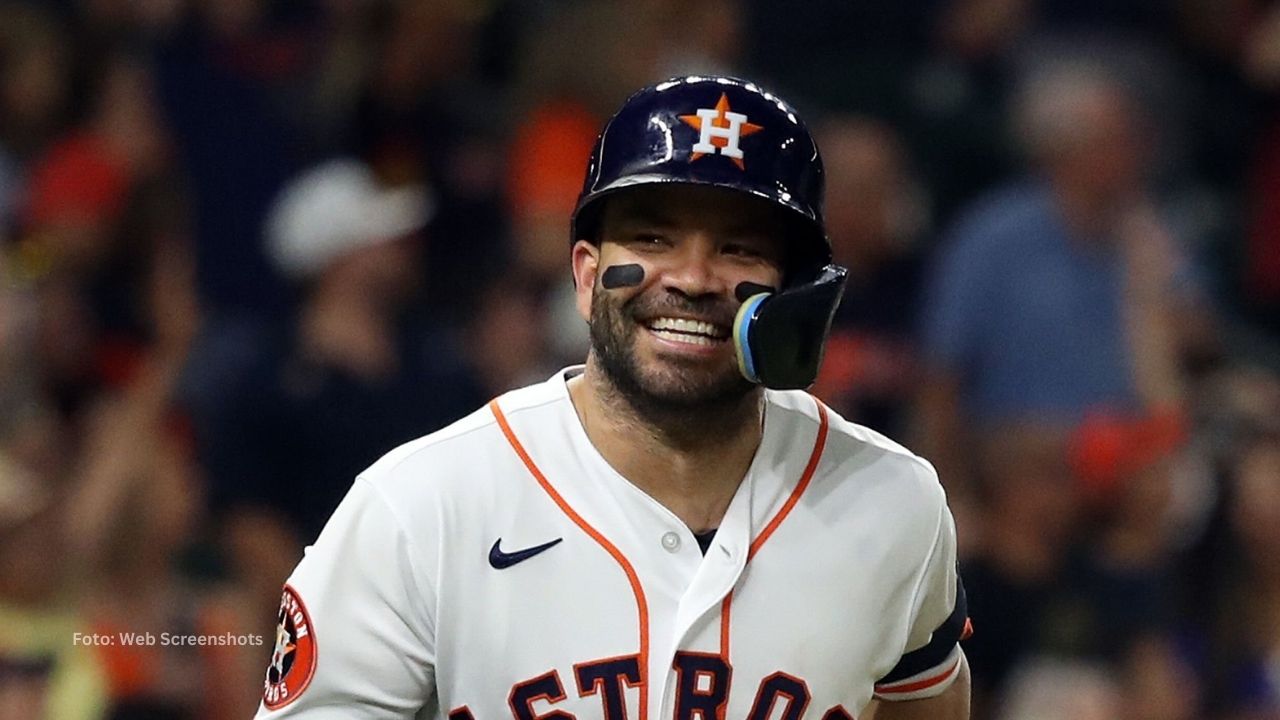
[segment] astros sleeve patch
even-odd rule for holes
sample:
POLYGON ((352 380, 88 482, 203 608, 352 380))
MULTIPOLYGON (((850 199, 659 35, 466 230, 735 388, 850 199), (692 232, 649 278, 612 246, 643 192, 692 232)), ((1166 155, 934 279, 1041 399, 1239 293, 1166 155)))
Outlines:
POLYGON ((427 602, 418 591, 418 582, 413 576, 411 549, 402 524, 377 486, 360 476, 288 580, 282 595, 275 643, 266 675, 258 719, 310 716, 334 707, 376 707, 397 717, 410 717, 432 694, 432 650, 425 639, 433 637, 425 622, 427 602), (324 637, 325 659, 319 663, 320 635, 324 637))
POLYGON ((315 637, 308 612, 299 595, 292 587, 286 585, 283 590, 273 650, 264 683, 263 704, 269 710, 280 709, 296 699, 309 685, 315 673, 317 657, 317 649, 315 637))

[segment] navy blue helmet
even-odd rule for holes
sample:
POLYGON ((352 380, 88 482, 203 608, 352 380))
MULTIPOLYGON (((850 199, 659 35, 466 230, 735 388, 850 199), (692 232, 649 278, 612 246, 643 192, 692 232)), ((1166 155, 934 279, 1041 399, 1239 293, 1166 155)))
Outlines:
POLYGON ((633 94, 606 124, 593 149, 584 186, 573 215, 570 240, 596 239, 602 199, 613 193, 638 185, 678 183, 723 187, 762 198, 786 210, 795 223, 794 246, 790 247, 790 282, 812 279, 830 260, 830 245, 824 230, 823 211, 824 174, 817 146, 795 111, 787 102, 748 81, 726 77, 692 76, 667 80, 633 94))

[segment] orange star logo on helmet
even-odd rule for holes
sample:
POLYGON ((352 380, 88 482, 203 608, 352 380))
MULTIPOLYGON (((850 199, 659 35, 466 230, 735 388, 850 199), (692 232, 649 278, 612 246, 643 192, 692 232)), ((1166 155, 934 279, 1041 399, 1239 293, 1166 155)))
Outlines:
POLYGON ((695 161, 706 155, 719 153, 731 159, 739 169, 745 170, 744 155, 739 145, 740 139, 765 129, 762 126, 748 122, 745 114, 732 112, 726 93, 722 93, 714 108, 699 108, 694 115, 679 115, 681 120, 700 132, 699 141, 693 145, 690 161, 695 161))

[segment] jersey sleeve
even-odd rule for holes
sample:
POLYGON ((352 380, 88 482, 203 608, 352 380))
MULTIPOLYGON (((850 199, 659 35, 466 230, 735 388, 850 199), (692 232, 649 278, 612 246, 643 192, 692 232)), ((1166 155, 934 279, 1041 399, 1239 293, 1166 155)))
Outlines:
POLYGON ((955 679, 960 668, 961 654, 958 642, 967 636, 969 627, 966 596, 957 571, 955 530, 952 516, 944 504, 942 509, 938 532, 913 602, 913 617, 904 654, 892 670, 875 684, 876 698, 892 701, 920 699, 942 694, 955 679))
POLYGON ((416 570, 422 548, 414 548, 390 505, 375 485, 360 477, 285 585, 277 631, 257 718, 263 720, 303 718, 307 720, 412 718, 421 708, 434 700, 434 629, 424 579, 416 570))

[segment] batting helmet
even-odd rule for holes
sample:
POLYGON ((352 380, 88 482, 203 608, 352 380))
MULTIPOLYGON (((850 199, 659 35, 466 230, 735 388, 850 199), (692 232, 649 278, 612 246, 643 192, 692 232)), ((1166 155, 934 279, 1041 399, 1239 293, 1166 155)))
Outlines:
POLYGON ((748 81, 726 77, 688 76, 659 83, 634 93, 604 127, 591 154, 587 175, 571 221, 571 243, 579 239, 596 240, 603 199, 623 189, 650 184, 677 183, 722 187, 756 196, 785 209, 796 224, 788 265, 790 282, 809 280, 831 259, 830 245, 825 233, 822 209, 824 182, 822 163, 814 140, 794 109, 783 100, 748 81))

